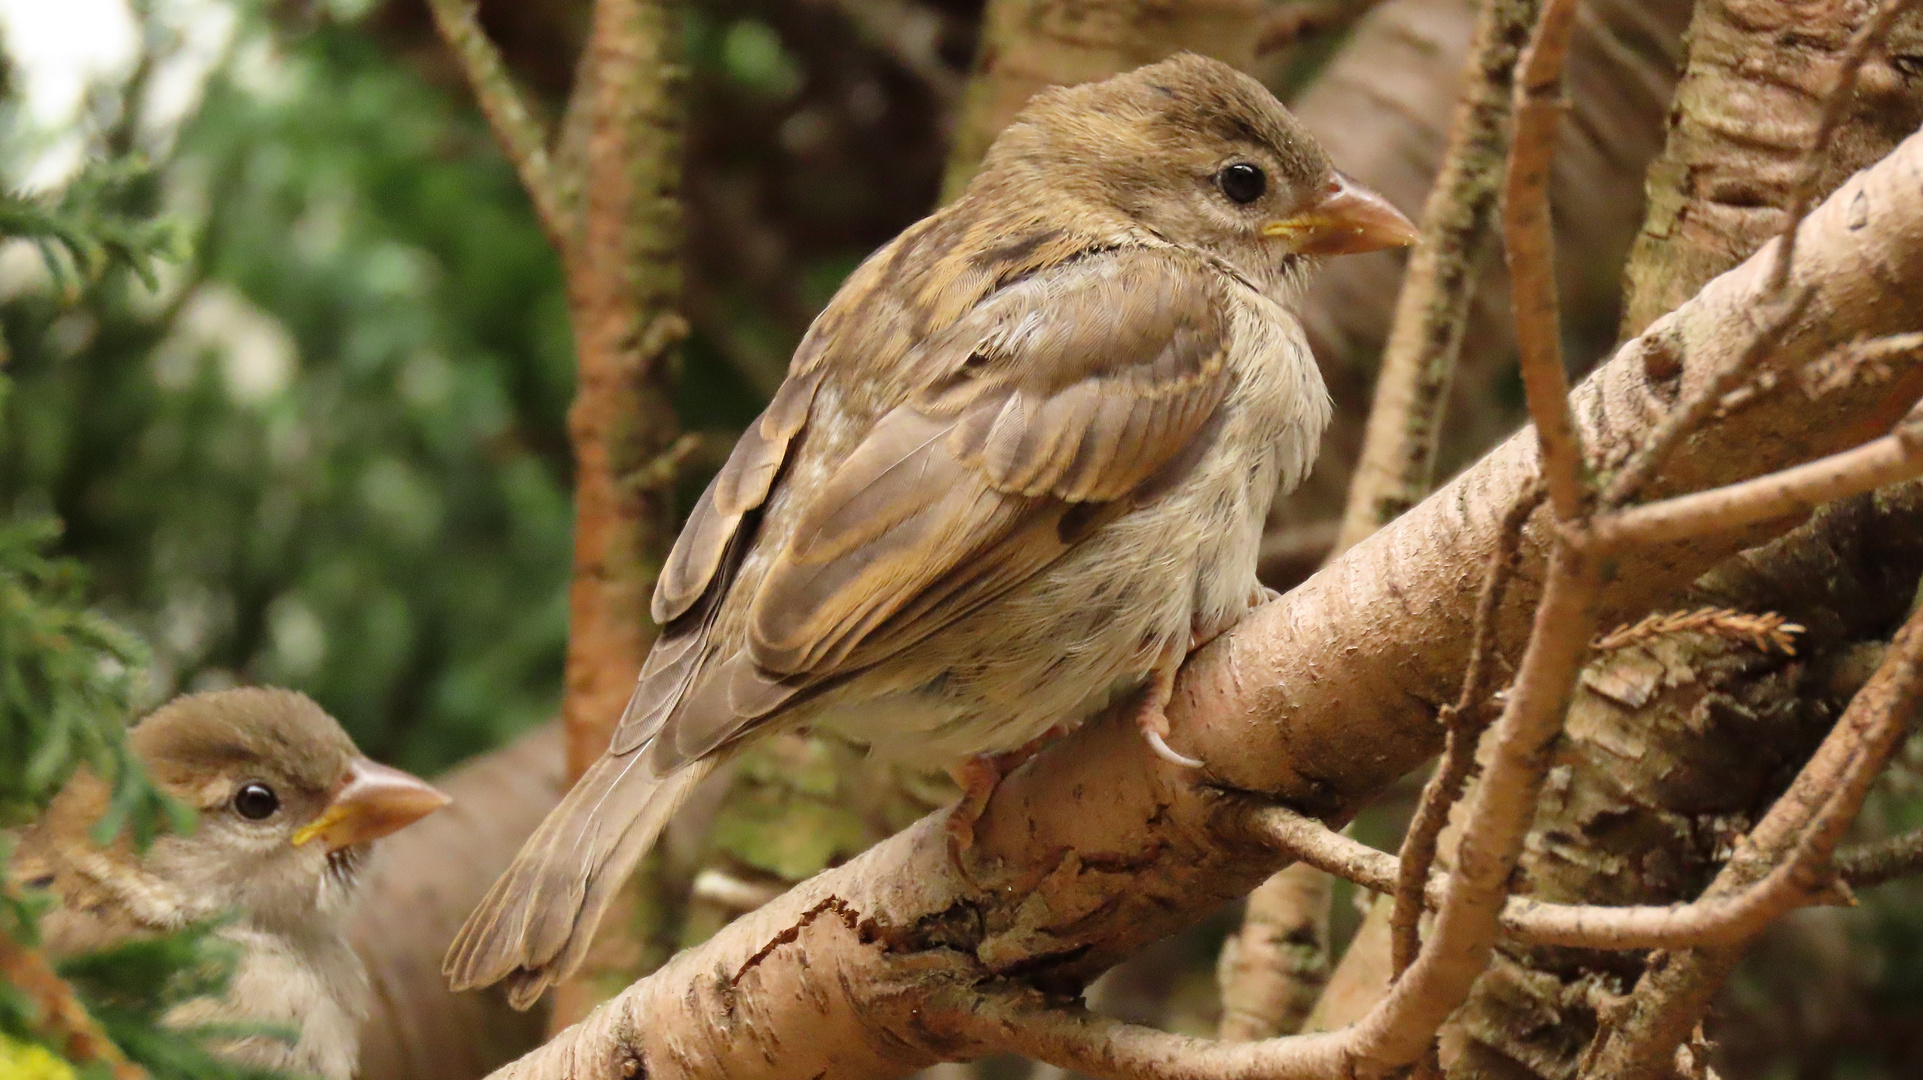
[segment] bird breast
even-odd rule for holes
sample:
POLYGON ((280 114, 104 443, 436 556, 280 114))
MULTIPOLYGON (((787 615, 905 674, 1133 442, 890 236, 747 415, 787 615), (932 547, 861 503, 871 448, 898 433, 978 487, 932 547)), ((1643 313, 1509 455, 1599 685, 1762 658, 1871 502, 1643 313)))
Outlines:
POLYGON ((1277 489, 1290 490, 1307 474, 1331 410, 1327 393, 1297 320, 1273 300, 1239 283, 1232 291, 1234 342, 1228 354, 1237 379, 1192 470, 1139 506, 1100 527, 1035 578, 824 697, 812 720, 891 757, 956 757, 1018 748, 1058 724, 1076 724, 1140 685, 1168 641, 1186 641, 1192 625, 1218 629, 1234 624, 1257 586, 1255 567, 1263 524, 1277 489))

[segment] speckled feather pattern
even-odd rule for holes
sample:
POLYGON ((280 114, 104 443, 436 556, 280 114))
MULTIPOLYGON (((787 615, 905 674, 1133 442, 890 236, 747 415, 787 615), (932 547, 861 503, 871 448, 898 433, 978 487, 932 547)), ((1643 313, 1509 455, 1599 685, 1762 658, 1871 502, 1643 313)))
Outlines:
POLYGON ((610 748, 537 832, 457 937, 446 968, 457 988, 505 979, 520 1006, 579 963, 605 904, 695 781, 745 740, 770 730, 815 725, 919 761, 1014 749, 1057 724, 1074 724, 1142 682, 1170 644, 1233 624, 1254 594, 1259 534, 1273 496, 1303 479, 1330 414, 1330 403, 1298 322, 1289 312, 1306 264, 1257 229, 1333 189, 1330 163, 1261 85, 1216 62, 1183 56, 1113 80, 1039 95, 998 141, 964 195, 875 253, 846 282, 799 346, 786 381, 694 509, 662 573, 653 612, 665 625, 610 748), (1265 202, 1237 208, 1212 182, 1226 161, 1257 160, 1274 181, 1265 202))

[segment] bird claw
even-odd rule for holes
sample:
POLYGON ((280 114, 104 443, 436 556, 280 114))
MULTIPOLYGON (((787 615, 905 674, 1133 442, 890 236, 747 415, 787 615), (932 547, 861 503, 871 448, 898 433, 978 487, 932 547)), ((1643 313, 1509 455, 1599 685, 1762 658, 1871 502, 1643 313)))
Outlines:
POLYGON ((1165 661, 1154 670, 1144 691, 1144 696, 1137 708, 1135 719, 1140 730, 1156 756, 1176 766, 1186 768, 1200 768, 1205 764, 1201 760, 1184 755, 1169 746, 1167 739, 1170 729, 1165 709, 1172 696, 1174 678, 1182 657, 1176 656, 1171 659, 1165 656, 1165 661))
MULTIPOLYGON (((1204 765, 1203 761, 1182 754, 1169 746, 1162 731, 1156 730, 1144 722, 1142 731, 1153 752, 1164 760, 1179 767, 1198 769, 1204 765)), ((1165 717, 1161 726, 1166 727, 1165 717)))

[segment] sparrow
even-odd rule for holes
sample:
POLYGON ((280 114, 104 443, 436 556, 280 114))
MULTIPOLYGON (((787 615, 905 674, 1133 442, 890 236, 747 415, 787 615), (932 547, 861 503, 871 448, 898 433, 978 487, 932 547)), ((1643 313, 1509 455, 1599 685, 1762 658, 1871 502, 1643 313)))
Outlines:
POLYGON ((243 688, 178 697, 143 719, 128 732, 132 749, 160 790, 198 812, 190 834, 160 836, 142 853, 124 836, 103 847, 89 833, 107 809, 111 787, 90 772, 77 772, 19 838, 10 868, 14 880, 50 893, 56 905, 39 919, 43 946, 54 959, 227 916, 216 933, 236 945, 240 959, 222 998, 190 1000, 169 1011, 163 1022, 180 1026, 239 1023, 299 1032, 295 1042, 269 1032, 224 1040, 217 1051, 238 1062, 332 1080, 350 1080, 356 1073, 360 1025, 369 1005, 368 977, 343 932, 357 871, 374 841, 448 804, 446 795, 411 775, 366 759, 336 721, 305 695, 281 689, 243 688))
POLYGON ((1411 244, 1416 229, 1381 197, 1339 173, 1302 125, 1254 79, 1209 58, 1181 55, 1116 78, 1037 94, 995 142, 963 194, 877 251, 843 285, 798 345, 785 380, 694 507, 658 579, 651 614, 663 627, 608 748, 531 838, 456 936, 444 968, 456 990, 504 981, 519 1008, 577 967, 612 896, 692 787, 751 739, 794 726, 825 728, 890 756, 976 761, 1013 750, 1139 691, 1138 719, 1158 754, 1185 765, 1201 765, 1169 748, 1163 708, 1183 657, 1267 596, 1254 575, 1260 535, 1271 500, 1307 474, 1332 406, 1291 305, 1316 258, 1411 244))

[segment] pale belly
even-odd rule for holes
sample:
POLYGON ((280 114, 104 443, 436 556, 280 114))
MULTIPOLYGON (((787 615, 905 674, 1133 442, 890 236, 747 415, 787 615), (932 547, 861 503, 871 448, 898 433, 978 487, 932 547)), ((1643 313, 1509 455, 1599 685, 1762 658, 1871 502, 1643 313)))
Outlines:
POLYGON ((1193 627, 1209 634, 1234 625, 1259 587, 1255 572, 1263 521, 1279 487, 1292 488, 1307 470, 1328 414, 1327 394, 1294 322, 1251 309, 1242 331, 1250 362, 1227 402, 1219 435, 1188 476, 1159 498, 1103 526, 1034 579, 818 700, 807 721, 872 747, 879 755, 937 764, 971 754, 1014 750, 1059 725, 1074 726, 1141 685, 1169 644, 1186 647, 1193 627))

